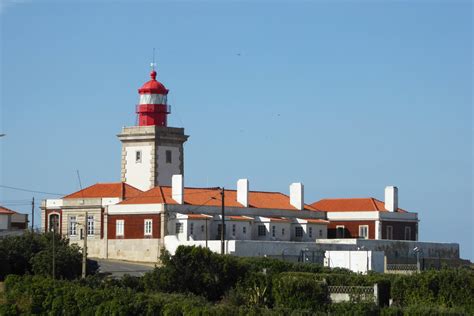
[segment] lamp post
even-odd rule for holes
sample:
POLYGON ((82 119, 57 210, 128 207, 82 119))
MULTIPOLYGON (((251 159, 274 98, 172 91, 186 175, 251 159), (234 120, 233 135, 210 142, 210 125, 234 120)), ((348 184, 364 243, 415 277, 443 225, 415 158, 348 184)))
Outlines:
POLYGON ((421 270, 420 257, 420 253, 423 251, 417 246, 412 250, 415 252, 417 261, 417 271, 419 274, 421 270))

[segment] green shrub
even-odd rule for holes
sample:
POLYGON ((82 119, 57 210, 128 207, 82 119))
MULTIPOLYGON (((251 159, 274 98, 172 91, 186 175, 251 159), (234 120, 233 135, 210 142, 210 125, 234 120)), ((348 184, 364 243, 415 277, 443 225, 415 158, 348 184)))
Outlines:
POLYGON ((187 247, 179 246, 174 256, 164 255, 162 259, 163 266, 158 268, 151 272, 146 274, 143 282, 145 289, 155 291, 161 291, 185 293, 189 292, 201 296, 203 296, 210 300, 215 301, 219 299, 241 279, 245 276, 246 270, 245 266, 241 264, 237 258, 227 255, 224 256, 213 253, 209 249, 200 247, 187 247))
MULTIPOLYGON (((52 276, 52 253, 53 233, 41 234, 26 231, 23 235, 8 237, 0 240, 0 281, 5 279, 6 275, 13 274, 21 275, 26 274, 34 274, 48 276, 52 276)), ((56 277, 70 279, 76 278, 81 275, 81 270, 82 254, 78 245, 69 245, 69 240, 56 233, 54 236, 55 248, 55 269, 56 277)), ((96 272, 98 267, 96 262, 88 260, 88 273, 92 274, 96 272)))
POLYGON ((399 276, 393 281, 391 291, 394 304, 398 306, 437 306, 450 308, 459 307, 463 307, 467 312, 474 313, 474 271, 463 269, 446 269, 438 271, 428 271, 417 274, 406 276, 399 276))
POLYGON ((276 307, 283 307, 295 309, 309 309, 315 311, 322 310, 329 301, 327 286, 325 282, 322 282, 317 274, 298 272, 291 272, 287 273, 282 273, 273 277, 273 295, 276 307))
POLYGON ((358 302, 360 303, 337 303, 329 305, 327 310, 329 314, 341 315, 362 316, 368 316, 372 315, 377 316, 380 314, 380 310, 375 304, 371 303, 364 303, 358 302))

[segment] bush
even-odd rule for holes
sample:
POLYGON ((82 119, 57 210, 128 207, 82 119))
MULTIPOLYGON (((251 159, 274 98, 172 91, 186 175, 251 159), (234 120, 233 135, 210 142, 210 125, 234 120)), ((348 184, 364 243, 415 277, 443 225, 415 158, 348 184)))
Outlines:
POLYGON ((439 271, 428 271, 417 274, 406 276, 399 276, 393 281, 391 293, 395 305, 400 306, 438 306, 450 308, 461 307, 465 308, 467 312, 474 313, 474 271, 463 269, 446 269, 439 271))
POLYGON ((329 303, 329 299, 327 285, 321 281, 318 275, 310 273, 281 273, 273 278, 273 296, 277 307, 284 307, 294 309, 307 309, 315 311, 324 309, 325 305, 329 303))
MULTIPOLYGON (((0 240, 0 281, 5 279, 6 275, 13 274, 21 275, 26 274, 34 274, 48 276, 52 276, 52 251, 53 233, 42 234, 34 233, 27 231, 21 236, 8 237, 0 240)), ((68 239, 56 234, 54 237, 56 262, 55 260, 56 277, 61 278, 70 279, 77 278, 81 273, 82 254, 78 245, 69 245, 68 239)), ((92 261, 88 261, 88 273, 92 274, 96 272, 98 268, 97 264, 92 261)))
POLYGON ((185 293, 189 292, 201 296, 203 296, 212 301, 218 300, 231 288, 236 285, 238 281, 244 277, 246 273, 246 268, 239 261, 236 257, 226 255, 224 256, 213 253, 209 249, 200 247, 187 247, 179 246, 174 256, 167 254, 161 257, 163 266, 158 268, 151 272, 146 274, 143 281, 145 289, 157 291, 176 292, 185 293))
POLYGON ((329 305, 327 310, 329 314, 341 315, 366 316, 372 315, 377 316, 380 314, 380 310, 375 304, 371 303, 364 303, 358 302, 360 303, 337 303, 329 305))

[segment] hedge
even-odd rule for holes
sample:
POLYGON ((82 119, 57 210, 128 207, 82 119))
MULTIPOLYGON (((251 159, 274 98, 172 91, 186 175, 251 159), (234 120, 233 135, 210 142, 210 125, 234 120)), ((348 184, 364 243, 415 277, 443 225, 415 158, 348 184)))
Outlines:
POLYGON ((273 278, 273 295, 276 307, 283 307, 295 309, 307 309, 315 311, 324 309, 329 302, 329 297, 326 283, 321 281, 319 276, 317 274, 300 272, 288 272, 286 273, 280 273, 273 278))

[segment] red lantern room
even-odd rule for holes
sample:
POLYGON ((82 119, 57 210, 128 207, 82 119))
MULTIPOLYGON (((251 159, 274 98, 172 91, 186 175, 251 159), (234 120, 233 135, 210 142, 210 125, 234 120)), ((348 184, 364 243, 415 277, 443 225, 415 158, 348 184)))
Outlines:
POLYGON ((169 91, 164 86, 164 85, 156 80, 157 71, 153 70, 150 74, 151 80, 145 83, 138 91, 140 96, 139 105, 137 105, 136 112, 138 115, 138 126, 167 126, 167 116, 170 112, 169 106, 167 104, 167 95, 169 91))

